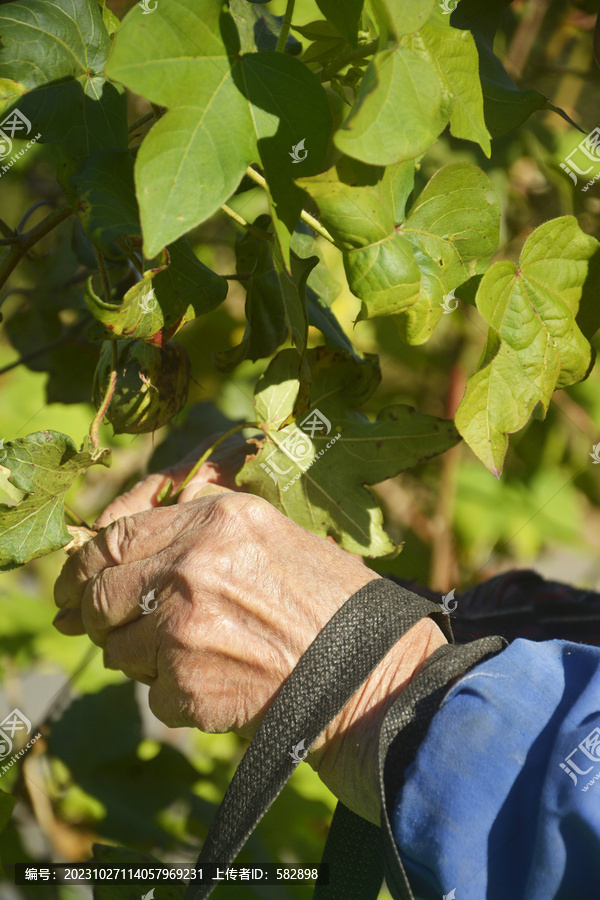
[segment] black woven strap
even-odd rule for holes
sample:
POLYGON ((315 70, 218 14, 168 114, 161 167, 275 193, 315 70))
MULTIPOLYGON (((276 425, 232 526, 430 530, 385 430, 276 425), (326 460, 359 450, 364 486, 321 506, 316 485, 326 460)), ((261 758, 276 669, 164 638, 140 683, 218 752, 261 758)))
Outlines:
MULTIPOLYGON (((200 868, 206 864, 231 864, 263 816, 286 784, 298 762, 292 756, 292 751, 302 740, 306 748, 310 747, 346 704, 403 634, 424 617, 432 616, 452 641, 447 615, 442 613, 438 605, 384 579, 375 579, 349 598, 318 635, 302 657, 272 704, 242 759, 211 825, 196 866, 200 868)), ((215 885, 201 885, 190 882, 184 900, 202 900, 210 895, 215 885)))

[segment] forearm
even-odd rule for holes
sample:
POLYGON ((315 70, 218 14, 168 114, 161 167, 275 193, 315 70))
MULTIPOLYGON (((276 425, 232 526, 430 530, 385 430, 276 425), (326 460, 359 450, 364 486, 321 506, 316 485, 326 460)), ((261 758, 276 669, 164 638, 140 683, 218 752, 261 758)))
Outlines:
POLYGON ((387 711, 426 661, 436 649, 447 642, 440 629, 431 618, 424 618, 415 625, 398 641, 347 705, 332 722, 313 746, 307 760, 325 784, 347 807, 375 824, 380 823, 380 796, 378 782, 378 737, 382 721, 387 711))

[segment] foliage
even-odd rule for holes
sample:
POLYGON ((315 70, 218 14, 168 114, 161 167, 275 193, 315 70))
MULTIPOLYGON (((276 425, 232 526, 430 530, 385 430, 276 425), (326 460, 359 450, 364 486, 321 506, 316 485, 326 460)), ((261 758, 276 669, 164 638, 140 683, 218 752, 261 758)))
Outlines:
MULTIPOLYGON (((592 198, 574 197, 560 167, 563 114, 538 89, 517 85, 500 60, 500 48, 521 20, 510 17, 509 0, 461 0, 451 16, 435 0, 227 0, 161 0, 150 16, 132 1, 96 2, 20 0, 0 6, 0 107, 2 119, 17 109, 41 138, 0 177, 11 224, 1 222, 0 279, 4 340, 24 361, 5 373, 0 460, 0 568, 6 571, 6 630, 1 652, 20 670, 48 659, 74 669, 85 644, 63 651, 66 640, 49 635, 50 586, 61 560, 45 555, 67 544, 65 500, 89 520, 144 471, 173 463, 208 435, 250 421, 261 434, 236 479, 240 487, 265 497, 296 522, 371 560, 380 571, 427 576, 439 532, 422 518, 453 528, 456 557, 471 573, 502 542, 513 540, 517 557, 536 553, 546 540, 581 541, 578 523, 600 499, 597 485, 584 467, 598 414, 596 356, 598 257, 592 198), (136 363, 125 386, 117 370, 131 347, 136 361, 175 356, 182 362, 166 377, 136 363), (543 204, 514 174, 525 159, 546 185, 543 204), (453 477, 452 465, 462 441, 473 453, 453 477), (25 564, 43 601, 36 602, 17 567, 25 564), (136 419, 139 404, 149 429, 169 424, 152 438, 136 419), (160 415, 148 420, 146 404, 160 398, 160 415), (556 511, 538 512, 549 495, 558 497, 556 511), (32 206, 41 199, 54 207, 44 218, 32 206), (401 491, 393 503, 377 483, 401 491), (192 365, 189 400, 184 408, 188 363, 192 365)), ((223 737, 223 759, 198 735, 183 750, 144 737, 133 689, 95 661, 79 684, 85 695, 48 727, 49 793, 58 818, 129 851, 95 845, 94 859, 122 853, 193 853, 226 784, 241 742, 223 737)), ((248 845, 248 859, 283 858, 298 849, 298 861, 317 859, 332 797, 298 771, 285 808, 248 845), (295 816, 318 823, 315 836, 289 822, 295 816)), ((12 860, 29 858, 12 823, 4 832, 12 860)), ((93 853, 87 838, 78 851, 82 861, 93 853)))

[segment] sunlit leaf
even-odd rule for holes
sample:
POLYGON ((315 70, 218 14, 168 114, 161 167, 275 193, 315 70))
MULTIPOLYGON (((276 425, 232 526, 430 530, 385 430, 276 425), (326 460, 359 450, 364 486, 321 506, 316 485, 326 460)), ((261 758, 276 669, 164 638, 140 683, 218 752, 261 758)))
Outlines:
POLYGON ((582 381, 589 371, 593 358, 592 349, 575 321, 590 259, 598 252, 598 241, 581 231, 575 218, 567 216, 542 224, 526 241, 518 265, 505 261, 496 263, 485 273, 477 292, 476 305, 489 326, 488 339, 477 372, 469 378, 465 394, 456 415, 457 428, 471 448, 494 475, 500 476, 508 446, 508 434, 521 430, 532 414, 544 418, 554 390, 582 381))

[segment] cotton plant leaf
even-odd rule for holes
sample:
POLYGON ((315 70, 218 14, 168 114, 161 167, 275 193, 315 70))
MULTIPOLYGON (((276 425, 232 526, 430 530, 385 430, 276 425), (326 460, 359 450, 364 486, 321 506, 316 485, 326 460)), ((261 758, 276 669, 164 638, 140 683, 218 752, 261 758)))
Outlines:
POLYGON ((16 505, 0 504, 0 570, 11 569, 66 545, 72 539, 64 523, 64 500, 67 492, 77 477, 94 464, 110 465, 110 450, 92 448, 87 437, 79 451, 69 436, 50 430, 33 433, 23 438, 5 442, 0 452, 0 466, 10 471, 9 482, 25 495, 16 505))
POLYGON ((483 94, 479 77, 479 60, 476 44, 470 32, 451 27, 448 16, 439 11, 418 31, 403 38, 402 43, 418 55, 433 64, 447 90, 454 98, 450 122, 450 130, 455 137, 473 141, 479 144, 489 158, 491 151, 490 136, 484 118, 483 94))
POLYGON ((120 304, 107 302, 96 293, 93 278, 88 279, 84 296, 86 304, 102 327, 96 331, 95 337, 106 339, 136 339, 161 347, 178 332, 184 324, 215 309, 227 297, 227 281, 206 267, 195 255, 186 239, 182 238, 170 245, 162 255, 164 263, 146 271, 139 282, 127 291, 120 304))
POLYGON ((142 236, 133 175, 134 159, 127 149, 114 147, 93 152, 70 176, 67 191, 71 203, 89 239, 107 256, 115 256, 115 249, 121 257, 123 251, 113 245, 117 238, 142 236))
POLYGON ((298 59, 287 54, 269 51, 241 53, 238 33, 231 14, 222 10, 221 0, 162 0, 157 10, 146 18, 136 5, 122 22, 107 69, 109 76, 169 111, 148 132, 139 150, 135 168, 136 189, 140 207, 145 253, 150 258, 166 245, 213 215, 238 187, 249 164, 258 163, 264 169, 275 230, 285 264, 290 267, 289 239, 298 221, 305 196, 292 180, 296 175, 317 173, 326 154, 331 128, 331 114, 327 96, 318 78, 298 59), (303 142, 304 152, 296 163, 292 148, 303 142))
POLYGON ((364 0, 316 0, 318 7, 327 20, 334 25, 339 32, 351 45, 356 45, 358 38, 358 32, 364 0))
MULTIPOLYGON (((270 244, 248 232, 236 245, 236 264, 238 272, 250 272, 251 276, 246 285, 246 299, 245 303, 246 325, 244 335, 240 344, 228 350, 215 353, 212 358, 216 368, 222 371, 230 371, 246 358, 253 361, 270 356, 290 337, 301 355, 305 350, 308 324, 305 298, 307 277, 318 261, 316 255, 304 260, 291 250, 292 275, 288 273, 270 244)), ((267 216, 257 218, 255 224, 260 228, 266 226, 267 216)))
POLYGON ((498 245, 500 209, 491 181, 483 171, 469 163, 454 163, 441 168, 427 184, 406 216, 404 206, 412 190, 415 166, 410 162, 382 169, 342 159, 337 166, 322 175, 299 181, 318 204, 322 221, 343 248, 344 265, 350 289, 361 301, 359 320, 384 315, 394 315, 404 341, 418 345, 428 339, 442 316, 444 297, 475 275, 484 271, 498 245))
POLYGON ((265 498, 294 521, 321 536, 332 535, 345 550, 373 557, 394 553, 397 549, 383 529, 382 513, 372 493, 366 486, 382 481, 435 456, 452 447, 460 438, 451 422, 415 412, 411 407, 397 405, 381 410, 374 423, 357 410, 371 396, 380 382, 380 372, 372 359, 361 361, 342 351, 332 351, 320 347, 307 352, 312 378, 310 410, 304 418, 287 424, 298 390, 296 353, 284 349, 275 358, 257 384, 254 399, 257 420, 265 434, 256 456, 247 460, 237 477, 238 484, 265 498))
POLYGON ((347 118, 334 137, 335 146, 344 154, 373 165, 389 165, 421 156, 435 141, 446 126, 450 117, 453 99, 447 92, 433 63, 407 48, 400 47, 378 52, 370 63, 362 80, 357 99, 347 118))
POLYGON ((563 110, 551 104, 547 98, 536 89, 521 90, 508 74, 501 61, 494 53, 494 41, 501 17, 512 0, 488 0, 484 3, 479 0, 461 0, 452 15, 450 23, 457 28, 470 32, 475 40, 479 57, 479 75, 483 91, 485 121, 492 138, 499 137, 518 127, 534 112, 543 109, 551 109, 575 127, 578 127, 563 110))
POLYGON ((422 28, 430 18, 436 7, 438 0, 372 0, 372 5, 377 23, 384 29, 384 33, 394 38, 415 32, 422 28))
POLYGON ((57 144, 64 158, 79 162, 95 150, 127 145, 127 124, 125 96, 122 88, 108 82, 103 73, 110 51, 111 42, 101 7, 95 2, 83 3, 78 0, 22 0, 0 7, 0 109, 16 108, 31 124, 33 133, 41 133, 40 142, 57 144))
MULTIPOLYGON (((265 50, 275 50, 283 21, 283 16, 276 16, 267 9, 257 4, 248 3, 247 0, 228 0, 230 12, 236 24, 240 40, 240 48, 242 53, 250 53, 265 50)), ((297 55, 302 51, 302 44, 290 34, 286 38, 285 51, 297 55)))
POLYGON ((531 415, 544 419, 553 392, 583 380, 589 373, 594 357, 592 348, 575 321, 590 262, 599 250, 598 241, 581 231, 575 217, 566 216, 548 222, 537 228, 525 243, 518 265, 508 261, 496 262, 483 276, 476 295, 476 305, 489 327, 487 342, 477 372, 469 378, 465 393, 455 418, 457 428, 472 450, 496 477, 501 474, 508 445, 508 436, 524 427, 531 415))

